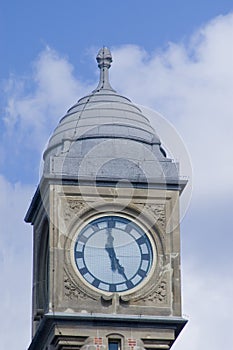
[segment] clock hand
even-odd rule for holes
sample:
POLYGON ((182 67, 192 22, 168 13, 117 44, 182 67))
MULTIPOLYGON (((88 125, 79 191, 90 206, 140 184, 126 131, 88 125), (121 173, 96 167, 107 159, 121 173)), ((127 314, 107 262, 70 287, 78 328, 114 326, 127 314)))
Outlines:
POLYGON ((106 248, 105 248, 108 253, 109 256, 111 261, 111 267, 112 271, 114 271, 115 273, 116 269, 116 263, 115 265, 116 258, 114 248, 108 247, 106 248))
POLYGON ((125 275, 124 268, 119 262, 119 258, 118 260, 116 256, 115 255, 115 260, 114 260, 116 268, 119 274, 121 274, 127 281, 127 276, 125 275))
POLYGON ((111 233, 111 230, 108 230, 108 233, 107 242, 105 245, 105 250, 107 251, 111 261, 111 267, 112 271, 116 271, 120 274, 127 280, 127 278, 124 272, 124 267, 119 263, 119 259, 116 256, 116 255, 113 244, 114 238, 111 233))
POLYGON ((112 271, 116 271, 115 262, 115 257, 116 257, 114 248, 113 247, 113 242, 114 238, 111 233, 111 231, 109 228, 108 232, 107 243, 105 245, 105 250, 107 251, 111 261, 111 267, 112 271))

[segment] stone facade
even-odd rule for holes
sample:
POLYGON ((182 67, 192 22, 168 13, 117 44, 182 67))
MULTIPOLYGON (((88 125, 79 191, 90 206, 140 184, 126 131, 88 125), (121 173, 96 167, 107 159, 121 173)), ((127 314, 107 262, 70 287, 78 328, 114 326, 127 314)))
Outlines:
MULTIPOLYGON (((169 349, 176 336, 177 329, 181 328, 185 322, 181 317, 180 248, 179 215, 179 191, 170 191, 153 188, 149 189, 131 188, 124 187, 118 188, 100 186, 94 190, 91 186, 86 186, 49 184, 46 211, 42 205, 34 223, 35 260, 34 283, 35 284, 33 310, 34 319, 33 326, 35 336, 46 320, 51 322, 52 316, 57 317, 62 328, 66 329, 67 319, 73 323, 78 316, 80 324, 78 337, 73 336, 71 343, 80 344, 70 348, 78 349, 83 340, 82 346, 90 346, 90 337, 95 338, 97 330, 93 323, 83 328, 81 320, 90 322, 90 315, 101 324, 99 331, 105 347, 109 334, 116 333, 123 345, 132 336, 141 347, 151 347, 150 342, 154 343, 153 348, 169 349), (141 225, 150 236, 156 251, 156 262, 148 279, 133 290, 121 293, 111 293, 97 290, 87 283, 78 273, 74 262, 73 253, 75 238, 83 225, 91 219, 105 215, 113 214, 127 217, 141 225), (110 320, 113 314, 115 325, 113 329, 105 328, 102 324, 105 318, 110 320), (175 322, 170 332, 165 326, 158 331, 158 322, 175 322), (139 330, 140 324, 138 318, 142 320, 143 330, 139 330), (168 338, 164 339, 162 335, 164 330, 168 338), (42 263, 38 264, 38 257, 42 258, 42 263), (144 324, 151 324, 145 330, 144 324), (134 321, 138 326, 134 329, 134 321), (48 223, 47 217, 51 218, 48 223)), ((51 336, 57 339, 59 346, 53 349, 63 349, 60 344, 69 336, 62 332, 57 337, 53 328, 51 336)), ((31 345, 30 349, 40 349, 31 345)), ((74 324, 71 328, 75 330, 74 324)))

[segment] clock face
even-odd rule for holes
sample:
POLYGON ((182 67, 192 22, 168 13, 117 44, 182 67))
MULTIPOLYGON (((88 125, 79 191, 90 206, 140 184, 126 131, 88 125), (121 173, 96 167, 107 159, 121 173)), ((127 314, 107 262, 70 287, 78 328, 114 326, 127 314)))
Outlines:
POLYGON ((153 255, 151 243, 145 232, 136 224, 128 219, 117 216, 105 216, 92 221, 84 227, 78 235, 75 243, 74 252, 74 257, 77 269, 85 280, 94 287, 107 292, 123 292, 131 289, 135 287, 143 281, 151 270, 153 259, 153 255))

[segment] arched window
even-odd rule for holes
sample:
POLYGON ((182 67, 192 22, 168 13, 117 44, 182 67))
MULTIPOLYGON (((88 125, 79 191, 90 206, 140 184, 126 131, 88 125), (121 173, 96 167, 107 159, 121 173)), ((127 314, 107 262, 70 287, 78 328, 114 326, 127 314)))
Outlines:
POLYGON ((117 333, 112 333, 108 335, 107 334, 108 346, 108 350, 122 350, 122 346, 124 337, 121 334, 117 333))
POLYGON ((38 266, 38 277, 37 300, 37 308, 39 312, 43 313, 46 311, 48 304, 48 284, 49 286, 48 279, 49 275, 48 271, 49 267, 49 224, 47 219, 46 219, 43 225, 41 233, 39 246, 38 253, 38 260, 37 258, 38 266))

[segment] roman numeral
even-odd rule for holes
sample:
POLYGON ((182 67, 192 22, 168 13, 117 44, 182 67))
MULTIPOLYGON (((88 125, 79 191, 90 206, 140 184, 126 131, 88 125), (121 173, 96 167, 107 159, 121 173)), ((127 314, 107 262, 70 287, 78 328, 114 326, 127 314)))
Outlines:
POLYGON ((146 275, 146 271, 145 271, 141 269, 139 269, 137 273, 140 277, 145 277, 146 275))
POLYGON ((150 254, 142 254, 142 260, 144 260, 149 261, 150 259, 150 254))
POLYGON ((100 284, 100 280, 96 279, 92 282, 92 284, 93 286, 98 288, 99 284, 100 284))
POLYGON ((115 226, 115 221, 113 220, 108 220, 108 228, 114 228, 115 226))
POLYGON ((133 228, 132 224, 131 223, 127 224, 127 225, 125 229, 126 232, 129 233, 130 233, 133 228))
POLYGON ((76 259, 83 258, 83 251, 79 252, 81 251, 75 251, 75 257, 76 259))
POLYGON ((137 245, 141 245, 145 243, 146 243, 145 237, 143 236, 141 236, 141 237, 136 240, 136 242, 139 244, 137 245))
POLYGON ((129 288, 129 289, 134 287, 134 283, 133 285, 132 281, 128 280, 129 281, 126 281, 127 288, 129 288))
POLYGON ((85 243, 87 242, 88 238, 83 235, 81 235, 78 239, 78 241, 85 243))
POLYGON ((93 230, 95 232, 100 230, 97 224, 92 224, 91 227, 93 230))
POLYGON ((109 287, 109 291, 111 292, 115 292, 116 290, 116 285, 112 284, 110 284, 109 287))
POLYGON ((80 273, 84 276, 87 272, 88 274, 88 269, 85 267, 81 269, 80 268, 80 273))

